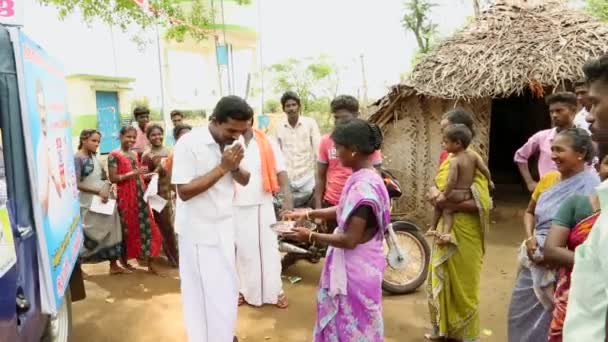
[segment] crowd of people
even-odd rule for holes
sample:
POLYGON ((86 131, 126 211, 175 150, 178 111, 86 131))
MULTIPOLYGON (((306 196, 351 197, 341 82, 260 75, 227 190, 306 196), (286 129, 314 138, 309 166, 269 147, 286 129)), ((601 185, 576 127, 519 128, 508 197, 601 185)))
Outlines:
POLYGON ((606 131, 608 123, 608 55, 588 61, 582 68, 587 80, 575 83, 575 93, 557 93, 546 98, 554 127, 537 133, 516 153, 515 160, 532 195, 523 220, 526 237, 519 251, 519 269, 510 304, 508 326, 509 341, 605 341, 608 303, 606 292, 606 272, 602 252, 599 248, 603 235, 605 220, 600 211, 607 203, 600 198, 605 190, 599 184, 608 178, 608 142, 606 131), (528 158, 538 152, 538 182, 533 181, 528 168, 528 158), (577 113, 577 106, 582 109, 577 113))
MULTIPOLYGON (((163 126, 149 123, 149 110, 140 106, 133 111, 136 124, 120 130, 121 147, 108 155, 107 175, 96 154, 102 134, 95 130, 83 130, 75 158, 85 236, 81 258, 83 262, 109 261, 111 274, 131 273, 134 259, 154 273, 163 275, 158 263, 161 251, 170 266, 179 268, 186 330, 189 341, 233 341, 238 305, 289 307, 288 299, 282 288, 281 263, 276 234, 269 227, 278 220, 273 203, 274 197, 280 197, 282 219, 322 221, 335 230, 324 233, 297 226, 284 235, 290 239, 329 245, 317 293, 317 319, 314 328, 314 341, 384 341, 381 283, 386 262, 382 240, 390 220, 390 198, 378 170, 382 165, 382 133, 378 127, 359 118, 359 104, 353 96, 340 95, 330 103, 335 125, 333 133, 321 136, 316 121, 302 115, 299 95, 289 91, 280 98, 286 118, 278 123, 274 138, 255 128, 254 113, 246 101, 234 95, 221 98, 206 125, 194 128, 183 124, 183 113, 172 111, 174 149, 165 146, 163 126), (158 195, 168 203, 160 210, 153 210, 143 194, 157 176, 158 195), (116 200, 115 210, 110 216, 90 210, 96 195, 104 202, 116 200)), ((533 135, 513 157, 532 196, 523 220, 526 237, 518 254, 519 268, 509 309, 508 332, 510 341, 604 341, 608 298, 605 288, 606 274, 604 236, 600 182, 608 176, 608 62, 608 55, 589 62, 583 69, 587 80, 575 85, 575 93, 557 93, 547 97, 553 127, 533 135), (539 181, 534 180, 527 161, 537 153, 539 181)), ((435 183, 427 195, 436 212, 431 228, 432 252, 427 288, 431 330, 426 336, 430 340, 478 341, 480 337, 479 290, 485 235, 490 222, 492 179, 487 166, 471 145, 476 136, 472 115, 460 108, 447 112, 441 122, 443 142, 435 183)))

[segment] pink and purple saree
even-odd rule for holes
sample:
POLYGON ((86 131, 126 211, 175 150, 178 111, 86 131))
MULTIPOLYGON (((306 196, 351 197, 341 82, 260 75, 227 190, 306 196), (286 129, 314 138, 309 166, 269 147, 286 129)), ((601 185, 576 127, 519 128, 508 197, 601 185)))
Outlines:
POLYGON ((355 210, 363 205, 371 207, 376 219, 378 228, 376 234, 370 241, 360 244, 352 250, 330 247, 322 273, 318 292, 317 317, 314 335, 314 342, 362 341, 375 342, 384 340, 384 330, 382 312, 382 279, 386 263, 383 247, 384 234, 390 221, 390 200, 382 179, 376 171, 369 169, 364 169, 356 172, 349 178, 343 190, 337 209, 337 218, 338 226, 334 233, 343 233, 350 217, 355 210))

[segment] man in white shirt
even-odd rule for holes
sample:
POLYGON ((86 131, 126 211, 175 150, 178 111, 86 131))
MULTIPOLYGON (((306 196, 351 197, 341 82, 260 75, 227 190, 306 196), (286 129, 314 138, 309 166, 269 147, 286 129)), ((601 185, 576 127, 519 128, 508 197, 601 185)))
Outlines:
POLYGON ((172 183, 177 186, 178 195, 175 227, 179 238, 181 287, 187 336, 190 342, 228 342, 233 340, 237 314, 238 292, 238 282, 235 264, 234 217, 233 199, 235 186, 233 182, 247 186, 251 174, 239 166, 244 156, 243 143, 237 142, 232 146, 248 128, 253 115, 251 107, 242 99, 236 96, 228 96, 221 99, 214 110, 209 125, 200 127, 181 137, 175 147, 172 174, 172 183))
POLYGON ((244 135, 246 151, 242 164, 251 174, 250 180, 247 186, 236 185, 236 195, 234 201, 236 209, 236 237, 237 267, 240 283, 240 290, 239 305, 246 303, 253 306, 261 306, 265 304, 273 304, 280 308, 285 308, 289 305, 287 299, 282 290, 281 269, 281 256, 278 249, 277 235, 271 230, 270 225, 276 222, 276 218, 273 203, 273 194, 281 191, 283 195, 283 209, 289 209, 293 208, 284 158, 277 144, 262 132, 251 127, 244 135))
POLYGON ((584 81, 579 81, 574 84, 575 92, 580 109, 580 110, 576 115, 573 122, 576 127, 584 129, 589 132, 590 125, 588 121, 587 122, 587 117, 591 108, 591 104, 588 96, 589 90, 587 83, 584 81))
POLYGON ((282 95, 281 102, 283 109, 286 114, 286 118, 278 123, 276 130, 276 136, 285 157, 291 188, 294 198, 294 206, 299 207, 305 205, 311 199, 315 186, 315 174, 316 156, 320 140, 320 135, 319 128, 315 120, 309 117, 301 116, 301 101, 297 94, 290 90, 282 95))
MULTIPOLYGON (((563 342, 591 341, 606 341, 606 324, 608 305, 608 211, 605 207, 605 200, 599 199, 602 211, 585 242, 576 248, 566 315, 563 332, 563 342)), ((599 58, 591 60, 584 65, 583 70, 586 79, 589 85, 589 99, 592 108, 586 120, 591 123, 592 138, 597 143, 601 161, 608 153, 608 54, 599 58)))

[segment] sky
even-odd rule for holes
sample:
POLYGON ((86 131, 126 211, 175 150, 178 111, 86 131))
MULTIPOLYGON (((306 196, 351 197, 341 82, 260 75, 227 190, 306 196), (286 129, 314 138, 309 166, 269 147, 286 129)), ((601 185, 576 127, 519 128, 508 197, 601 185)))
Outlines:
MULTIPOLYGON (((399 82, 399 76, 410 68, 410 61, 416 49, 414 36, 401 27, 404 0, 262 0, 260 10, 262 16, 258 30, 261 37, 261 52, 263 64, 268 65, 290 58, 302 58, 326 54, 344 69, 341 82, 341 92, 352 92, 363 84, 360 58, 363 54, 370 99, 383 96, 388 87, 399 82)), ((71 15, 63 21, 59 20, 56 9, 40 5, 34 0, 25 0, 25 16, 24 31, 50 53, 62 62, 68 73, 82 73, 135 77, 134 91, 137 96, 148 96, 153 102, 159 98, 160 87, 158 62, 153 32, 148 32, 147 36, 151 41, 143 51, 131 39, 139 30, 135 28, 123 32, 98 22, 86 26, 78 14, 71 15)), ((472 14, 472 7, 469 0, 434 0, 439 5, 433 9, 432 20, 439 24, 440 35, 447 36, 465 23, 466 18, 472 14)))

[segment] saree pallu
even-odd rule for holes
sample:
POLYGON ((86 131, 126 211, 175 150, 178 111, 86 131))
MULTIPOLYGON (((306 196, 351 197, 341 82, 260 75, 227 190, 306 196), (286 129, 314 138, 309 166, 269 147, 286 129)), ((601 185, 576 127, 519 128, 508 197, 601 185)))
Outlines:
MULTIPOLYGON (((565 319, 571 280, 572 268, 561 268, 559 271, 559 276, 555 292, 553 316, 550 327, 549 338, 550 342, 562 342, 562 332, 565 319)), ((567 248, 573 251, 586 240, 600 213, 598 212, 588 217, 577 224, 571 231, 568 237, 567 248)))
MULTIPOLYGON (((477 169, 471 190, 478 209, 478 213, 467 213, 455 212, 454 217, 454 222, 452 230, 453 242, 445 245, 439 245, 433 242, 427 285, 427 295, 431 321, 433 328, 433 335, 438 336, 468 341, 474 341, 478 339, 480 330, 479 313, 479 291, 480 275, 484 250, 484 236, 489 226, 489 213, 492 206, 487 179, 477 169)), ((445 189, 449 173, 450 157, 442 163, 435 179, 436 184, 439 190, 445 189)))
POLYGON ((314 342, 333 342, 346 341, 379 342, 384 341, 384 330, 382 312, 382 285, 383 272, 386 265, 383 244, 384 233, 390 221, 390 201, 384 183, 376 171, 365 169, 356 172, 349 178, 343 190, 337 210, 338 227, 333 234, 343 233, 347 229, 346 224, 354 210, 365 205, 371 207, 377 223, 377 231, 374 237, 367 242, 360 244, 351 250, 330 247, 322 273, 317 299, 317 318, 314 335, 314 342))

